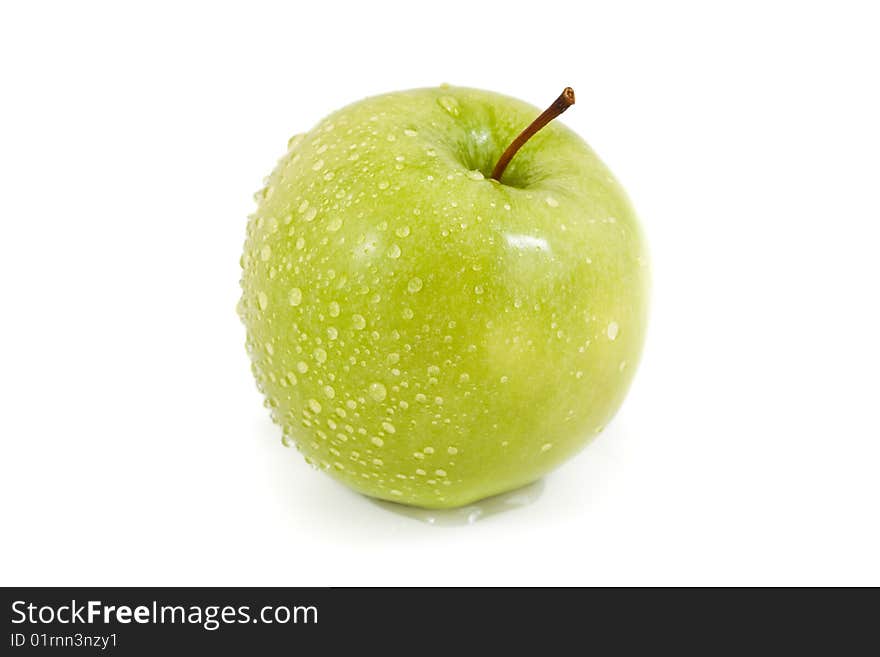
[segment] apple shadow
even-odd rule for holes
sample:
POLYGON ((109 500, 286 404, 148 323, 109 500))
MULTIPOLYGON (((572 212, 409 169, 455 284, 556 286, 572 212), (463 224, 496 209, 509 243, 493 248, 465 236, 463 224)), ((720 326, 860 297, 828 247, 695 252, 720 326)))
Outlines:
POLYGON ((462 507, 451 509, 425 509, 374 498, 366 498, 373 504, 394 514, 416 520, 432 526, 451 527, 470 525, 487 518, 529 506, 538 500, 544 492, 545 482, 542 478, 517 489, 483 499, 462 507))

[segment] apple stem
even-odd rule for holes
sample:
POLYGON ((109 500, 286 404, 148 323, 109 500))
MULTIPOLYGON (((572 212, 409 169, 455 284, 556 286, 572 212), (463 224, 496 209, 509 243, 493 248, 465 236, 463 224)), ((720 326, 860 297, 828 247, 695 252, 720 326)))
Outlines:
POLYGON ((575 95, 572 87, 566 87, 555 101, 515 138, 500 157, 494 168, 490 177, 495 180, 500 182, 501 177, 509 163, 523 145, 535 134, 575 103, 575 95))

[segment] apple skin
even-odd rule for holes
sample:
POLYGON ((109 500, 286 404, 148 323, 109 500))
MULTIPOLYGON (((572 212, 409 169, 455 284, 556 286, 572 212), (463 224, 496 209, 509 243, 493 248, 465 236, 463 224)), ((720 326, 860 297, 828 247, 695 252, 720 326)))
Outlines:
POLYGON ((287 152, 257 195, 258 209, 248 222, 239 307, 254 375, 287 445, 295 445, 311 464, 365 495, 427 508, 456 507, 533 482, 579 451, 608 423, 624 399, 640 357, 646 327, 649 277, 646 249, 638 221, 623 189, 583 140, 556 120, 532 138, 512 160, 500 183, 487 178, 505 147, 541 110, 519 100, 482 90, 444 86, 386 94, 362 100, 330 115, 308 133, 291 138, 287 152))

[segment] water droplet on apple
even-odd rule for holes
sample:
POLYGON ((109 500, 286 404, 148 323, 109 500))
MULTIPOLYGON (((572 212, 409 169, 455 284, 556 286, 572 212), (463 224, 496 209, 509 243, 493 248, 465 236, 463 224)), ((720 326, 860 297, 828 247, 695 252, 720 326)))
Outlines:
POLYGON ((482 172, 478 170, 472 170, 468 172, 467 177, 473 180, 484 180, 485 178, 482 172))
POLYGON ((375 382, 369 385, 368 392, 371 398, 378 402, 385 400, 387 393, 386 387, 381 383, 375 382))
POLYGON ((342 219, 339 217, 335 217, 329 221, 326 227, 327 232, 334 232, 338 231, 341 227, 343 223, 342 219))
POLYGON ((314 207, 309 207, 306 211, 303 217, 306 222, 310 222, 314 220, 317 214, 317 209, 314 207))
POLYGON ((400 257, 401 253, 400 247, 396 244, 392 244, 389 248, 387 252, 387 256, 392 259, 396 259, 400 257))
POLYGON ((454 98, 450 96, 441 96, 438 100, 438 104, 449 114, 454 117, 458 117, 460 112, 459 102, 454 98))
POLYGON ((258 294, 258 303, 260 310, 265 310, 268 304, 268 297, 264 292, 260 291, 258 294))
POLYGON ((297 364, 297 370, 302 374, 306 373, 309 369, 308 364, 303 361, 299 361, 297 364))
POLYGON ((397 228, 395 232, 397 236, 403 238, 407 237, 410 233, 410 228, 407 226, 403 226, 397 228))
POLYGON ((360 330, 364 329, 366 325, 366 320, 362 315, 358 314, 354 314, 352 317, 352 322, 355 329, 360 330))
POLYGON ((384 445, 384 441, 379 437, 371 437, 371 443, 378 447, 382 447, 384 445))
POLYGON ((553 446, 551 443, 544 443, 541 448, 541 452, 546 452, 550 450, 553 446))
POLYGON ((338 317, 340 313, 340 304, 335 301, 330 302, 328 310, 330 317, 338 317))
POLYGON ((613 321, 608 324, 606 331, 607 336, 610 340, 614 341, 618 335, 619 331, 619 327, 617 322, 613 321))
POLYGON ((396 428, 389 422, 385 421, 381 423, 382 428, 386 433, 393 434, 396 432, 396 428))
POLYGON ((327 352, 322 348, 317 348, 314 352, 314 356, 315 360, 319 363, 324 363, 327 359, 327 352))
POLYGON ((408 283, 407 288, 410 293, 416 293, 420 291, 423 287, 423 283, 421 279, 417 277, 413 277, 408 283))
POLYGON ((336 340, 338 336, 338 331, 334 326, 333 328, 332 326, 327 328, 327 335, 330 340, 336 340))
POLYGON ((552 207, 554 208, 559 206, 559 203, 554 197, 548 196, 545 200, 548 206, 552 207))
POLYGON ((312 166, 312 170, 317 171, 321 170, 322 169, 324 165, 324 161, 322 159, 318 159, 312 166))
POLYGON ((292 150, 297 146, 303 141, 305 135, 301 133, 291 136, 289 139, 287 145, 288 150, 292 150))
POLYGON ((308 399, 308 405, 311 411, 315 413, 320 413, 322 409, 321 404, 317 400, 313 399, 308 399))
POLYGON ((300 288, 292 288, 289 293, 288 298, 289 302, 291 306, 298 306, 302 301, 302 292, 300 288))

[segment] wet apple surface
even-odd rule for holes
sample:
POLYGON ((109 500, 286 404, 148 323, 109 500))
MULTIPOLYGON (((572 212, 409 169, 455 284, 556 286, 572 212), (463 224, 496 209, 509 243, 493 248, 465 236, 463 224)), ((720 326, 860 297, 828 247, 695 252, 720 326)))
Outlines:
POLYGON ((331 115, 306 134, 296 136, 258 196, 258 209, 248 222, 239 307, 255 377, 286 445, 295 446, 310 463, 366 495, 429 508, 455 507, 532 482, 578 451, 607 424, 622 402, 640 358, 646 324, 649 271, 643 236, 625 192, 581 137, 555 121, 526 141, 497 181, 489 177, 506 147, 540 112, 535 106, 491 92, 451 86, 392 93, 360 101, 331 115))

